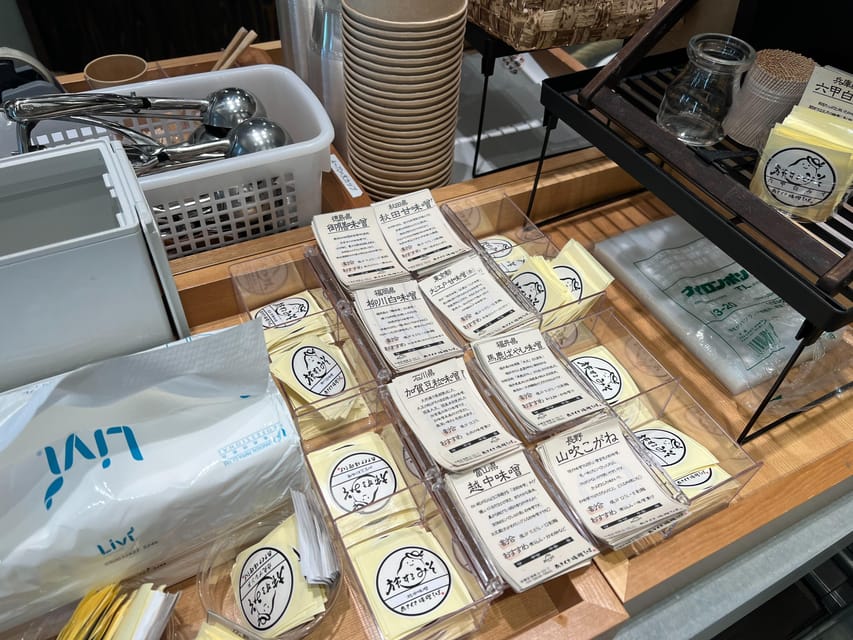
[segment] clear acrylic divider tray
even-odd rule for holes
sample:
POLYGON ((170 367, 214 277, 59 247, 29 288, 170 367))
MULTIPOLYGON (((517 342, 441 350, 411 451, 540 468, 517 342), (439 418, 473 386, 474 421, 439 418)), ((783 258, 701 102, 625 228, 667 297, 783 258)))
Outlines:
MULTIPOLYGON (((480 552, 475 542, 448 510, 449 504, 425 484, 413 486, 410 494, 414 501, 416 518, 406 523, 397 522, 391 512, 373 521, 369 536, 355 543, 344 543, 344 552, 351 594, 370 640, 425 640, 435 638, 450 640, 468 635, 481 628, 490 603, 505 590, 502 581, 480 552)), ((338 530, 355 528, 346 519, 358 520, 362 515, 357 512, 338 519, 338 530)))
POLYGON ((569 289, 571 301, 549 299, 546 285, 534 273, 517 273, 528 257, 542 258, 549 264, 561 251, 517 206, 512 200, 505 196, 498 200, 483 204, 472 204, 464 198, 446 203, 442 209, 449 221, 457 227, 459 235, 465 238, 478 251, 488 256, 508 279, 521 291, 541 317, 541 328, 546 329, 566 323, 581 317, 604 305, 605 291, 589 293, 580 288, 565 274, 558 274, 569 289))
MULTIPOLYGON (((276 510, 237 527, 215 540, 202 560, 196 583, 202 606, 207 613, 207 623, 220 627, 247 640, 260 640, 272 638, 279 640, 297 640, 306 636, 318 625, 329 617, 342 616, 344 608, 336 606, 342 590, 342 576, 338 576, 331 586, 325 587, 325 609, 310 620, 272 637, 262 624, 264 619, 253 616, 269 604, 272 613, 278 612, 282 616, 281 604, 275 609, 274 599, 258 595, 259 600, 254 607, 245 607, 236 597, 231 575, 232 570, 239 554, 260 541, 294 513, 294 506, 289 496, 276 510), (252 628, 251 617, 259 628, 252 628)), ((334 540, 334 533, 320 506, 320 502, 310 484, 298 487, 306 496, 313 510, 330 537, 339 568, 342 564, 342 552, 334 540)), ((299 567, 290 567, 294 571, 298 571, 299 567)), ((265 591, 262 587, 257 594, 265 591)))
POLYGON ((629 427, 634 427, 653 418, 658 413, 661 402, 665 402, 668 394, 675 392, 676 380, 630 331, 614 309, 609 309, 585 316, 579 320, 549 329, 544 332, 563 355, 597 390, 629 427), (647 393, 660 387, 661 391, 654 396, 654 402, 647 393))
POLYGON ((484 240, 498 236, 506 239, 514 245, 518 245, 547 238, 543 232, 524 214, 512 200, 505 196, 486 203, 480 203, 465 197, 447 202, 440 207, 450 222, 455 226, 460 236, 466 239, 475 247, 479 247, 484 240))
MULTIPOLYGON (((512 432, 519 437, 523 443, 532 444, 549 437, 556 433, 594 424, 599 421, 608 419, 614 415, 614 411, 606 402, 599 392, 585 376, 581 375, 562 353, 554 342, 546 333, 542 333, 546 346, 554 356, 558 365, 577 386, 601 403, 601 408, 541 430, 532 427, 515 406, 489 378, 483 367, 478 361, 473 349, 466 349, 464 356, 465 362, 473 382, 494 414, 500 418, 503 424, 512 425, 512 432)), ((511 337, 513 333, 507 333, 504 337, 511 337)))
POLYGON ((649 419, 631 427, 641 451, 682 491, 689 503, 689 512, 670 527, 636 542, 626 551, 627 555, 635 555, 727 506, 761 467, 761 463, 753 460, 709 414, 679 382, 653 388, 637 398, 643 405, 643 413, 649 419), (690 460, 697 460, 696 468, 685 472, 690 460), (674 428, 674 434, 667 427, 674 428))
POLYGON ((329 516, 345 544, 355 543, 386 526, 415 521, 422 515, 418 511, 424 504, 425 476, 408 446, 401 438, 396 426, 390 422, 377 398, 378 390, 373 388, 364 399, 370 407, 370 416, 364 420, 303 443, 312 480, 329 516))

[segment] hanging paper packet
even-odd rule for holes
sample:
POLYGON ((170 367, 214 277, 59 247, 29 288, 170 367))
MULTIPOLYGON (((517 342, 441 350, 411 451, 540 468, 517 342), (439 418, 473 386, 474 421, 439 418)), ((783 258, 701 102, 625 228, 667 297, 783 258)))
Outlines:
POLYGON ((535 313, 524 308, 485 266, 478 255, 469 255, 453 262, 437 272, 419 281, 419 285, 425 296, 456 328, 468 340, 500 334, 517 327, 538 322, 535 313))
POLYGON ((494 261, 503 272, 509 276, 515 273, 525 262, 529 256, 528 252, 520 245, 513 243, 510 239, 500 235, 493 235, 478 240, 481 246, 494 261))
MULTIPOLYGON (((319 485, 322 496, 346 544, 354 544, 388 529, 417 520, 418 514, 414 500, 408 489, 408 483, 386 443, 381 436, 373 432, 367 432, 308 454, 307 458, 319 485), (342 517, 357 512, 361 517, 342 517)), ((400 451, 402 447, 398 439, 394 444, 400 451)))
POLYGON ((416 192, 382 201, 372 205, 377 220, 388 245, 401 265, 409 272, 422 272, 471 250, 451 227, 437 206, 428 188, 416 192))
POLYGON ((561 512, 533 470, 527 457, 522 451, 517 451, 463 473, 446 475, 445 480, 450 494, 479 541, 481 547, 489 556, 501 575, 515 591, 519 592, 589 563, 598 552, 580 533, 572 522, 561 512))
POLYGON ((579 304, 566 307, 560 315, 560 324, 564 324, 587 313, 596 300, 597 295, 604 292, 615 278, 577 241, 571 238, 551 261, 551 266, 559 279, 563 282, 572 300, 579 304))
POLYGON ((555 435, 536 447, 547 470, 589 532, 613 548, 618 548, 683 515, 687 509, 659 480, 655 469, 642 460, 629 444, 618 419, 612 419, 581 429, 555 435))
POLYGON ((462 358, 456 358, 394 378, 387 387, 395 406, 412 431, 433 459, 446 470, 461 471, 520 447, 521 443, 507 431, 485 403, 471 380, 462 358))
POLYGON ((581 381, 576 372, 554 354, 543 335, 535 328, 472 343, 472 347, 479 365, 529 433, 536 434, 560 426, 575 426, 608 417, 610 413, 606 405, 581 381))
POLYGON ((306 623, 325 611, 326 591, 325 586, 308 584, 301 570, 296 518, 292 514, 259 542, 239 553, 231 570, 231 583, 240 614, 245 622, 255 633, 264 638, 274 638, 289 630, 306 623))
POLYGON ((345 287, 351 290, 381 282, 391 281, 408 277, 408 273, 399 263, 390 248, 381 230, 374 211, 370 206, 357 209, 314 215, 311 222, 315 237, 322 252, 338 281, 345 287))
MULTIPOLYGON (((361 585, 371 611, 384 640, 397 640, 441 617, 451 614, 471 604, 472 599, 453 562, 432 534, 423 528, 418 526, 398 529, 366 541, 349 549, 357 580, 361 585)), ((464 615, 444 636, 455 638, 473 630, 473 619, 464 615)))
POLYGON ((354 303, 358 315, 365 326, 370 337, 390 367, 395 371, 404 371, 461 353, 461 348, 453 342, 435 317, 424 299, 416 281, 410 280, 400 283, 362 289, 355 292, 354 303))

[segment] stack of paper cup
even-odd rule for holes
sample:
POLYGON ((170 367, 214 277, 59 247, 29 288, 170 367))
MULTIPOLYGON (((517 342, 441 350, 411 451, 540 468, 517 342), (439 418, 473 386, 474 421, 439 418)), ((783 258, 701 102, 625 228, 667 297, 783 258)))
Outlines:
POLYGON ((348 158, 351 170, 373 197, 386 198, 425 188, 433 188, 447 184, 452 174, 462 55, 466 18, 467 0, 398 0, 392 3, 382 0, 342 0, 344 71, 348 158))

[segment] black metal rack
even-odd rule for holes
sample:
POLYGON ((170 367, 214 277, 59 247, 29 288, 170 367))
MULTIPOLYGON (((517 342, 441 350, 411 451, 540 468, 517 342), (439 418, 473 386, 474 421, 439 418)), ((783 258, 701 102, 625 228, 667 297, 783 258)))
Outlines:
MULTIPOLYGON (((827 222, 803 224, 784 217, 747 189, 757 158, 756 152, 727 140, 710 148, 690 148, 656 125, 655 117, 663 92, 687 57, 682 51, 660 56, 643 57, 653 44, 681 16, 692 1, 671 0, 606 67, 544 80, 541 95, 547 128, 553 128, 559 118, 592 143, 806 318, 799 332, 797 348, 737 440, 743 443, 783 422, 792 414, 754 431, 753 426, 804 349, 826 331, 835 330, 853 321, 853 207, 849 202, 827 222)), ((540 159, 540 170, 548 139, 547 134, 540 159)))

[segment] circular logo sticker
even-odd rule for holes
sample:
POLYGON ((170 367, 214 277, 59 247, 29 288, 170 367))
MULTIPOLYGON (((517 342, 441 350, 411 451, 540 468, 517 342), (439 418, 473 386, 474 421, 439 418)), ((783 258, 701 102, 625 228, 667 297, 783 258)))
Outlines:
POLYGON ((409 616, 419 616, 434 610, 446 599, 452 586, 450 574, 446 563, 436 554, 429 549, 413 546, 399 548, 386 557, 379 566, 376 578, 376 588, 380 598, 387 608, 399 614, 409 616))
POLYGON ((501 238, 488 238, 480 241, 480 244, 487 253, 494 258, 501 258, 510 254, 514 245, 508 240, 501 238))
POLYGON ((293 590, 293 570, 287 557, 278 549, 270 547, 263 547, 252 553, 245 561, 240 571, 238 593, 241 610, 248 623, 257 630, 267 630, 274 626, 284 615, 290 603, 293 590))
POLYGON ((311 346, 307 346, 298 348, 293 354, 291 363, 292 371, 297 381, 307 390, 317 395, 324 396, 331 396, 342 392, 346 387, 346 380, 341 367, 333 357, 320 348, 311 346))
POLYGON ((638 430, 635 434, 646 449, 656 457, 663 467, 667 467, 681 462, 684 458, 686 454, 686 447, 684 442, 680 437, 673 433, 662 429, 651 428, 647 429, 638 430))
POLYGON ((572 360, 572 364, 576 366, 583 374, 598 390, 607 402, 612 402, 620 396, 622 389, 622 379, 618 370, 610 361, 594 356, 581 356, 572 360))
POLYGON ((782 204, 793 207, 807 207, 816 205, 827 199, 832 193, 836 185, 836 173, 829 161, 814 150, 794 147, 780 150, 769 158, 764 169, 764 181, 767 191, 782 204))
POLYGON ((512 281, 538 312, 540 312, 545 308, 546 300, 546 291, 544 282, 539 275, 531 272, 526 272, 512 277, 512 281))
POLYGON ((337 505, 346 512, 360 511, 370 513, 377 511, 385 505, 384 499, 392 495, 397 489, 397 479, 391 466, 385 459, 371 452, 356 452, 348 455, 339 461, 331 470, 329 481, 330 494, 337 505))
POLYGON ((559 278, 565 285, 571 297, 576 301, 582 298, 583 294, 583 281, 579 273, 571 267, 564 265, 559 265, 554 267, 555 272, 559 278))
POLYGON ((291 326, 307 316, 309 309, 309 302, 303 298, 297 296, 283 299, 265 306, 258 311, 255 317, 261 319, 263 328, 278 328, 291 326))

